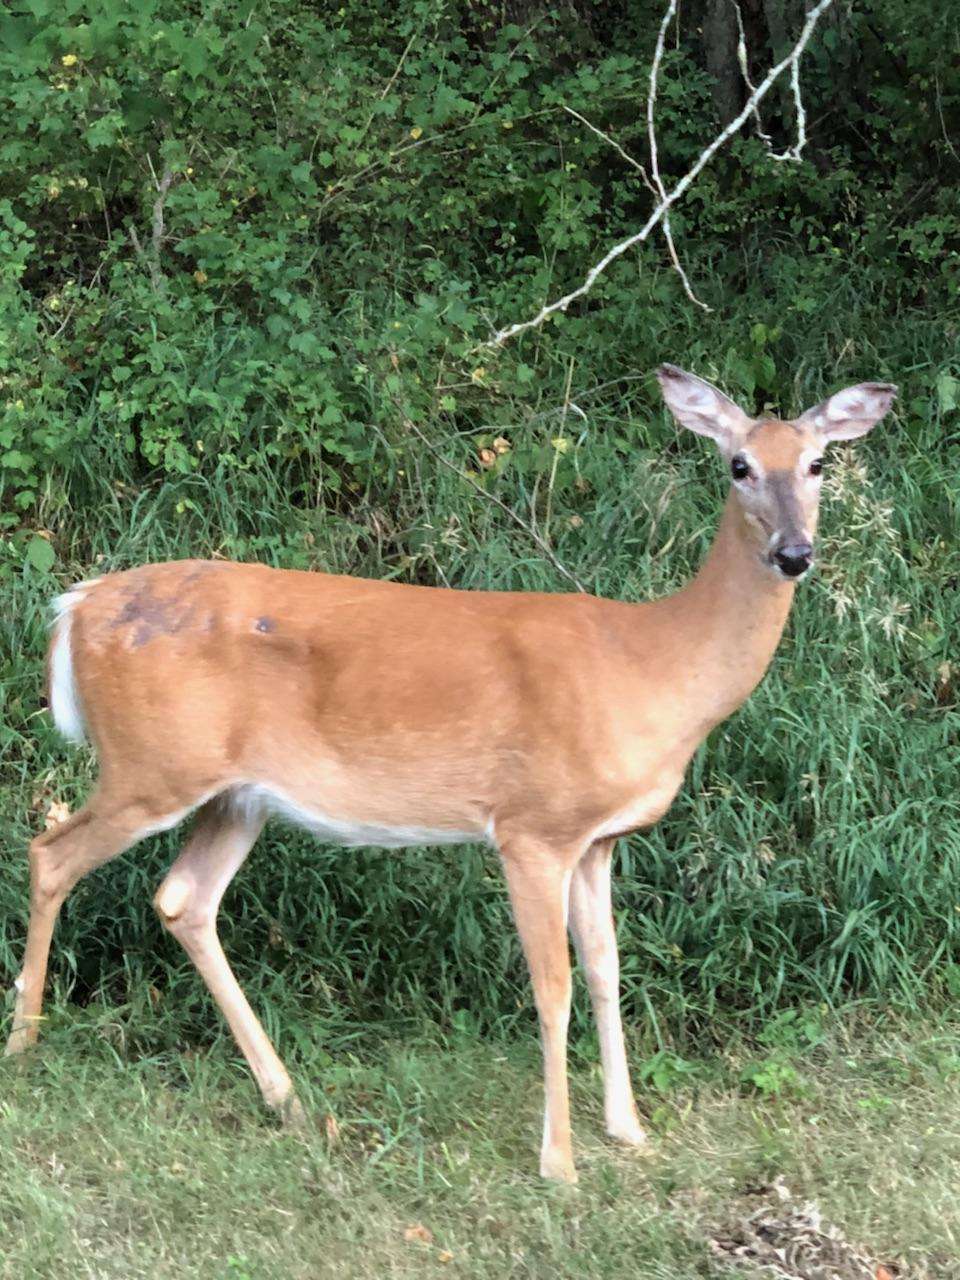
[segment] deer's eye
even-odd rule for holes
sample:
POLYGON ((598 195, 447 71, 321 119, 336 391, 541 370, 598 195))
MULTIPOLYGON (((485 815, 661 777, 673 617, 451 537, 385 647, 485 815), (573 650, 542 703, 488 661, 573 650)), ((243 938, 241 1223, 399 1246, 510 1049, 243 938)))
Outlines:
POLYGON ((731 462, 731 473, 734 480, 742 480, 748 477, 751 473, 751 469, 746 459, 738 455, 733 458, 731 462))
POLYGON ((823 467, 823 458, 818 458, 811 461, 809 468, 809 474, 812 476, 818 476, 822 473, 823 467))

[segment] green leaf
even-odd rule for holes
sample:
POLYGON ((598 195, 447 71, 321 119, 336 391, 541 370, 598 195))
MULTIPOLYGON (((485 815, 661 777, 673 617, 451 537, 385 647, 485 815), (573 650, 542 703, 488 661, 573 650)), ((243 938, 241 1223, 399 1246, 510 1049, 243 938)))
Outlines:
POLYGON ((53 568, 56 558, 54 550, 50 543, 44 538, 34 535, 26 545, 26 559, 39 573, 48 573, 53 568))
POLYGON ((15 449, 5 452, 0 458, 0 466, 7 467, 25 472, 30 472, 34 466, 36 459, 32 456, 15 449))
POLYGON ((949 372, 944 371, 939 374, 936 381, 937 392, 940 409, 943 413, 957 409, 957 395, 960 388, 960 382, 949 372))

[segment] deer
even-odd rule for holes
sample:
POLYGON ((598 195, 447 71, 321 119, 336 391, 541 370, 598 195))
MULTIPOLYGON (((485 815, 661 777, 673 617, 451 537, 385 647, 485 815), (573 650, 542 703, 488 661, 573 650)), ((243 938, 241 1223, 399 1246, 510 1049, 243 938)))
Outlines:
POLYGON ((57 599, 48 660, 49 701, 55 725, 67 739, 91 741, 100 763, 97 786, 84 806, 29 845, 31 910, 6 1054, 18 1054, 37 1039, 50 946, 60 906, 80 878, 137 843, 195 814, 193 829, 153 899, 162 923, 184 948, 225 1018, 267 1104, 292 1124, 304 1120, 292 1081, 228 964, 216 930, 221 899, 272 815, 280 815, 338 845, 396 847, 485 841, 498 852, 533 991, 542 1046, 544 1103, 540 1172, 547 1179, 574 1182, 566 1046, 571 1003, 570 933, 585 976, 599 1035, 606 1134, 633 1148, 647 1144, 631 1085, 620 1007, 619 961, 612 908, 611 863, 617 839, 658 823, 681 787, 687 764, 710 731, 743 703, 761 680, 781 639, 797 584, 813 566, 824 449, 866 433, 886 414, 897 392, 889 383, 861 383, 838 392, 794 420, 750 416, 713 385, 668 363, 656 371, 663 397, 678 425, 714 441, 729 468, 730 488, 712 545, 696 575, 676 593, 636 604, 582 594, 458 590, 214 560, 153 563, 77 584, 57 599))

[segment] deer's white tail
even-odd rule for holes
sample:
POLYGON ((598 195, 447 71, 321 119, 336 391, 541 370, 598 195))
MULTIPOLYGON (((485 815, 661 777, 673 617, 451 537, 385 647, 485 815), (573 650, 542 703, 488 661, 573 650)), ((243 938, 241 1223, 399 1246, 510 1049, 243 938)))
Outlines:
POLYGON ((73 742, 83 742, 86 738, 86 725, 75 675, 72 646, 73 612, 99 579, 93 579, 75 585, 53 601, 53 632, 49 660, 49 700, 54 722, 62 735, 73 742))

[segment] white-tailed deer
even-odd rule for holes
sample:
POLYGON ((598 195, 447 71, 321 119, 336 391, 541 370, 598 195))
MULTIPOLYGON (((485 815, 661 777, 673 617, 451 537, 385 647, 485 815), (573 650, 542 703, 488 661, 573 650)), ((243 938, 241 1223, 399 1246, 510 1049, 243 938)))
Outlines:
POLYGON ((85 873, 199 809, 194 829, 155 897, 161 919, 186 949, 228 1021, 268 1104, 290 1115, 298 1110, 290 1078, 243 994, 220 947, 216 927, 219 902, 271 813, 280 813, 336 843, 399 846, 486 840, 499 850, 540 1016, 546 1103, 540 1171, 547 1177, 574 1180, 565 1067, 571 985, 567 923, 585 970, 600 1034, 607 1132, 630 1145, 645 1142, 631 1090, 619 1009, 619 972, 611 905, 610 864, 616 837, 654 824, 669 807, 697 744, 747 698, 772 660, 798 580, 811 565, 824 445, 866 433, 890 407, 896 388, 871 382, 843 390, 792 422, 751 418, 711 385, 670 365, 657 374, 668 406, 681 425, 716 440, 732 474, 731 490, 714 544, 695 580, 670 598, 634 605, 589 596, 455 591, 219 562, 163 562, 80 584, 59 599, 49 661, 50 697, 55 723, 71 739, 91 738, 100 759, 100 781, 87 806, 31 844, 31 906, 25 957, 7 1052, 21 1050, 36 1038, 51 936, 63 898, 85 873))

